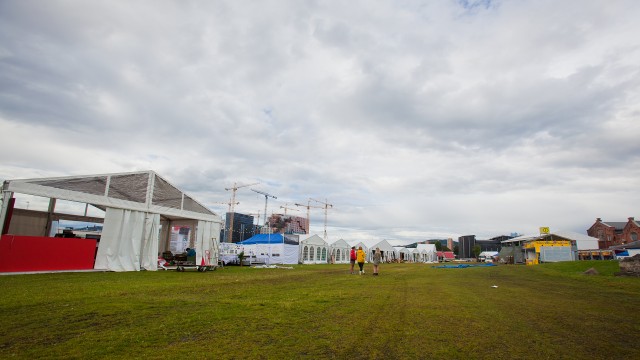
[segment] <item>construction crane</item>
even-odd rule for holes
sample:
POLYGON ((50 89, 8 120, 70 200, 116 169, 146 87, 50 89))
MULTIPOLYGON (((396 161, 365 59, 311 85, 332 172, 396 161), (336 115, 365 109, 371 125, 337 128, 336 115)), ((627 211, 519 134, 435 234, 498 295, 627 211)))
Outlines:
POLYGON ((307 234, 311 233, 310 232, 310 209, 313 208, 318 208, 322 209, 323 207, 309 205, 311 200, 310 198, 307 205, 299 204, 300 203, 295 203, 296 206, 306 207, 307 211, 307 234))
POLYGON ((324 239, 326 242, 327 238, 327 220, 328 208, 331 207, 332 209, 333 205, 326 202, 327 201, 326 198, 324 202, 317 200, 313 199, 309 199, 311 200, 319 203, 324 204, 324 239))
POLYGON ((277 197, 267 193, 253 189, 250 189, 253 191, 257 193, 265 196, 265 203, 264 218, 263 227, 266 223, 267 207, 268 200, 268 197, 273 197, 271 198, 277 199, 277 197))
MULTIPOLYGON (((229 201, 227 202, 214 202, 214 204, 221 204, 228 205, 229 207, 229 212, 231 212, 231 207, 232 203, 229 201)), ((235 202, 234 205, 238 205, 239 203, 240 202, 235 202)))
POLYGON ((280 208, 284 209, 284 214, 286 217, 287 213, 287 209, 288 210, 300 211, 298 209, 292 208, 287 207, 288 204, 285 203, 285 206, 280 206, 280 208))
MULTIPOLYGON (((229 202, 214 202, 214 204, 223 204, 228 205, 229 209, 228 212, 232 211, 231 210, 232 203, 231 202, 231 201, 227 201, 229 202)), ((228 231, 228 230, 225 225, 224 229, 224 238, 226 239, 228 231)), ((239 203, 240 202, 235 202, 234 205, 238 205, 239 203)))
POLYGON ((259 184, 260 183, 255 183, 243 185, 238 186, 235 181, 233 187, 229 188, 225 188, 226 191, 232 191, 232 195, 231 199, 229 203, 229 213, 231 214, 231 218, 229 220, 229 230, 227 233, 226 242, 231 243, 232 241, 233 228, 234 216, 234 206, 236 203, 236 193, 238 189, 259 184))

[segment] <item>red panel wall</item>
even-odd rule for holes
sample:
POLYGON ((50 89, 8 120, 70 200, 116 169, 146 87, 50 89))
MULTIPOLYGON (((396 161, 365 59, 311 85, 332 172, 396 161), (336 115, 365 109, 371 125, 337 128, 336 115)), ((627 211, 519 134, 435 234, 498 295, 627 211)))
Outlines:
POLYGON ((95 257, 97 241, 92 239, 23 236, 11 235, 1 235, 0 240, 0 272, 18 272, 58 270, 84 270, 93 269, 95 257))

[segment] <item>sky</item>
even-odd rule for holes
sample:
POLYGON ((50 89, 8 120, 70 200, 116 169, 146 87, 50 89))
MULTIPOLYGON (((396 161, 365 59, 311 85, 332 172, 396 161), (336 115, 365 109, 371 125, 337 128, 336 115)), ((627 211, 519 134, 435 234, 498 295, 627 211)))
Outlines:
POLYGON ((514 233, 534 234, 540 227, 584 233, 599 217, 606 221, 624 221, 640 216, 640 3, 635 0, 556 0, 302 1, 296 0, 232 1, 22 1, 0 0, 0 180, 153 170, 215 212, 225 214, 234 184, 238 184, 236 212, 264 214, 265 197, 249 189, 271 193, 267 212, 306 216, 306 209, 293 204, 310 204, 311 231, 322 235, 326 202, 328 239, 361 239, 420 240, 475 234, 479 239, 514 233))

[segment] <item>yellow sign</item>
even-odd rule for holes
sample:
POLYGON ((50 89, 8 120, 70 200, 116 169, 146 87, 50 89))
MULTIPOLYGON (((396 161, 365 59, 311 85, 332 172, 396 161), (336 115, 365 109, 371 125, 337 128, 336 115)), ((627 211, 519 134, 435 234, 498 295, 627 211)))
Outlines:
POLYGON ((540 230, 540 234, 549 234, 550 230, 549 232, 549 227, 540 227, 539 230, 540 230))

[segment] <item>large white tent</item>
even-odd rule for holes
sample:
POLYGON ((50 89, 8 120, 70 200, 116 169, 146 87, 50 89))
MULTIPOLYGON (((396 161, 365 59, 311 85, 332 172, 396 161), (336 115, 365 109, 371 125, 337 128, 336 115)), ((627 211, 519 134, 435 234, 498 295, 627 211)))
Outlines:
POLYGON ((330 253, 330 257, 334 263, 343 264, 350 262, 349 255, 350 245, 343 239, 339 239, 329 243, 330 253))
MULTIPOLYGON (((5 181, 2 188, 2 207, 0 211, 0 231, 10 210, 10 201, 15 193, 39 196, 49 198, 49 209, 45 216, 47 223, 40 236, 49 236, 52 219, 61 219, 65 216, 55 212, 56 199, 88 204, 104 211, 103 228, 95 260, 95 269, 118 271, 157 270, 157 263, 161 234, 165 234, 164 238, 168 243, 172 225, 188 223, 196 231, 189 244, 196 249, 196 264, 217 264, 220 227, 222 222, 220 217, 152 171, 15 180, 5 181)), ((75 216, 73 220, 83 220, 83 216, 75 216)))
POLYGON ((309 235, 307 236, 301 236, 299 250, 299 262, 303 264, 314 264, 327 263, 328 259, 327 257, 329 252, 329 245, 324 239, 317 235, 309 235))

